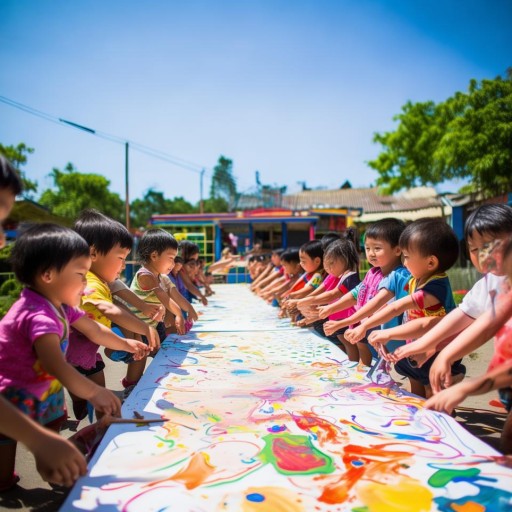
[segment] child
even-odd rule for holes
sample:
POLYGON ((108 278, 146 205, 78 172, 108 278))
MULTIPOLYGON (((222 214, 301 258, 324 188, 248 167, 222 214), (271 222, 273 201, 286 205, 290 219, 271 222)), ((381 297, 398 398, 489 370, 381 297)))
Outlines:
MULTIPOLYGON (((461 304, 424 335, 412 344, 408 344, 400 348, 390 355, 389 360, 395 362, 403 358, 413 358, 419 367, 433 354, 437 345, 440 341, 458 334, 468 327, 483 314, 493 308, 493 297, 500 291, 505 279, 501 266, 493 265, 485 276, 477 282, 465 296, 461 304)), ((504 240, 512 234, 512 208, 503 204, 487 204, 479 207, 469 216, 465 224, 465 231, 464 235, 467 242, 471 262, 480 273, 484 273, 479 256, 492 243, 497 240, 504 240)), ((431 368, 430 380, 435 392, 441 381, 448 387, 451 377, 450 365, 439 380, 436 369, 442 362, 443 358, 438 357, 431 368)))
MULTIPOLYGON (((512 278, 512 238, 505 245, 503 252, 503 267, 508 277, 508 282, 504 287, 504 291, 499 295, 495 311, 490 310, 471 325, 465 332, 475 330, 478 334, 477 341, 484 342, 496 333, 495 342, 495 351, 488 368, 487 373, 479 377, 467 380, 438 392, 425 403, 425 407, 450 413, 456 406, 468 396, 485 393, 491 390, 498 389, 500 398, 508 413, 509 413, 503 429, 501 440, 501 449, 504 454, 512 454, 512 417, 510 413, 512 406, 512 292, 510 285, 512 278)), ((452 347, 448 346, 445 350, 449 352, 452 347)), ((446 357, 443 350, 440 355, 446 357)))
POLYGON ((296 248, 289 248, 281 254, 281 261, 284 271, 284 275, 283 279, 279 279, 267 287, 261 295, 263 299, 271 302, 275 299, 279 304, 279 301, 284 294, 293 287, 300 277, 303 272, 300 262, 299 250, 296 248))
MULTIPOLYGON (((402 221, 392 218, 387 218, 376 222, 369 226, 365 235, 365 249, 367 260, 372 266, 361 283, 337 301, 327 306, 320 307, 318 311, 319 318, 325 318, 334 313, 355 306, 356 311, 360 309, 377 294, 380 282, 396 268, 401 264, 401 250, 399 244, 399 239, 406 225, 402 221)), ((343 338, 339 338, 345 348, 350 361, 358 362, 362 365, 368 367, 372 365, 372 355, 367 340, 363 338, 355 345, 348 342, 343 338)), ((328 321, 324 326, 325 335, 331 335, 339 329, 347 325, 342 321, 328 321)))
POLYGON ((281 263, 281 255, 284 249, 277 249, 272 251, 270 262, 266 267, 254 281, 251 285, 250 289, 260 294, 264 291, 266 287, 278 280, 284 280, 284 269, 281 263))
MULTIPOLYGON (((177 254, 178 244, 172 235, 163 229, 153 228, 146 231, 141 238, 137 247, 138 259, 142 266, 137 272, 131 284, 131 290, 143 301, 154 306, 163 306, 166 312, 174 314, 174 323, 178 334, 185 334, 185 321, 181 309, 170 297, 170 288, 172 284, 166 274, 170 273, 174 266, 174 260, 177 254)), ((126 387, 135 385, 141 378, 146 364, 145 360, 133 361, 127 353, 110 354, 111 358, 128 363, 127 374, 125 381, 126 387)), ((146 324, 157 330, 161 343, 167 335, 165 322, 156 320, 146 315, 139 309, 131 307, 131 312, 146 324)))
POLYGON ((193 279, 190 278, 190 271, 194 271, 197 272, 197 261, 199 257, 199 247, 198 245, 187 240, 180 241, 179 247, 184 263, 183 267, 179 274, 182 280, 184 285, 188 292, 186 297, 190 302, 194 296, 199 299, 205 307, 209 303, 206 297, 194 283, 193 279), (192 263, 193 260, 196 264, 192 263))
MULTIPOLYGON (((22 182, 17 172, 7 159, 0 155, 0 221, 5 220, 9 214, 15 202, 16 196, 20 194, 22 190, 22 182)), ((0 248, 5 245, 5 234, 0 224, 0 248)))
MULTIPOLYGON (((111 330, 113 322, 128 332, 146 336, 149 341, 149 351, 157 349, 160 344, 156 331, 125 309, 115 305, 108 285, 118 278, 125 265, 125 260, 131 249, 133 242, 131 235, 123 225, 91 208, 82 212, 75 224, 75 231, 81 235, 90 246, 91 267, 86 276, 89 293, 82 297, 81 307, 91 319, 111 330)), ((70 335, 70 344, 67 356, 69 362, 81 373, 100 386, 105 386, 104 363, 98 351, 97 343, 72 329, 70 335)), ((87 415, 87 404, 70 393, 73 400, 73 406, 76 418, 81 419, 87 415)), ((126 390, 130 385, 132 380, 129 376, 121 382, 126 390)), ((131 351, 126 346, 108 347, 116 350, 131 351)))
MULTIPOLYGON (((120 400, 110 391, 89 380, 75 370, 65 359, 70 325, 92 339, 115 346, 127 345, 126 341, 99 326, 88 318, 78 308, 85 286, 85 276, 91 264, 88 245, 78 234, 67 228, 50 224, 38 224, 28 229, 18 238, 12 253, 13 269, 18 280, 26 286, 20 297, 0 323, 0 391, 4 397, 26 414, 44 426, 58 431, 66 417, 63 386, 76 396, 91 402, 101 413, 118 415, 120 410, 120 400)), ((0 443, 0 488, 5 490, 15 485, 19 479, 14 472, 16 445, 14 440, 3 437, 0 443)), ((142 355, 140 348, 133 339, 132 349, 142 355)))
MULTIPOLYGON (((360 281, 358 269, 359 263, 359 256, 355 244, 348 238, 335 241, 328 246, 323 259, 325 268, 328 274, 323 283, 307 297, 297 301, 297 306, 308 322, 316 320, 313 324, 313 328, 323 336, 325 336, 323 325, 327 320, 318 320, 318 311, 316 306, 334 302, 358 285, 360 281)), ((349 308, 329 316, 329 320, 337 321, 354 312, 354 308, 349 308)), ((344 350, 344 345, 339 341, 338 336, 342 336, 344 329, 334 332, 330 339, 344 350)))
MULTIPOLYGON (((449 280, 445 272, 454 264, 458 256, 458 240, 450 226, 441 218, 429 218, 416 221, 406 227, 400 238, 400 247, 402 251, 404 263, 412 276, 408 284, 408 295, 387 305, 360 325, 363 332, 381 324, 404 312, 404 324, 393 328, 374 331, 368 337, 370 343, 381 353, 388 341, 392 339, 412 341, 425 333, 444 316, 455 307, 449 280)), ((434 360, 435 355, 420 368, 406 360, 401 361, 394 366, 397 372, 409 378, 412 393, 424 397, 431 394, 428 372, 434 360)), ((458 361, 452 368, 452 373, 462 378, 466 370, 458 361)))

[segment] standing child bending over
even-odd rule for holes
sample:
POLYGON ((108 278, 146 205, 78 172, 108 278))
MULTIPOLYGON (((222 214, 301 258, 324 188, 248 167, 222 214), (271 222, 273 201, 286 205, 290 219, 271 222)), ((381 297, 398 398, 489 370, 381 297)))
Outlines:
MULTIPOLYGON (((86 284, 85 277, 91 263, 88 245, 81 237, 70 229, 50 224, 39 224, 28 229, 18 238, 12 253, 13 269, 17 278, 25 287, 20 296, 0 323, 0 392, 10 402, 30 417, 46 427, 58 431, 66 417, 63 386, 76 396, 91 402, 97 410, 105 414, 118 415, 120 410, 120 400, 110 391, 85 378, 65 360, 70 325, 92 339, 116 343, 118 337, 102 328, 86 317, 78 307, 86 284)), ((16 445, 14 440, 0 436, 0 489, 4 490, 14 485, 18 479, 14 472, 16 445)))
MULTIPOLYGON (((399 245, 400 236, 406 226, 402 221, 392 218, 387 218, 376 222, 369 226, 365 235, 365 249, 367 260, 373 266, 366 274, 362 282, 334 303, 319 308, 319 318, 326 318, 334 313, 355 306, 356 311, 360 309, 378 293, 381 281, 401 264, 401 251, 399 245)), ((363 337, 358 341, 357 345, 350 343, 342 337, 339 338, 344 346, 350 361, 358 362, 365 366, 371 366, 372 360, 372 354, 368 345, 368 341, 363 337)), ((346 326, 344 320, 335 321, 329 320, 324 326, 325 335, 331 336, 338 330, 346 326)))
MULTIPOLYGON (((458 241, 456 235, 443 219, 429 218, 418 220, 407 226, 400 238, 400 246, 403 254, 404 264, 412 276, 408 284, 408 295, 384 307, 360 325, 362 335, 369 329, 382 324, 399 315, 404 313, 404 323, 397 327, 375 331, 370 334, 369 341, 380 351, 385 351, 385 345, 390 340, 405 340, 409 343, 422 335, 435 325, 448 313, 455 308, 452 292, 448 277, 445 272, 454 264, 458 256, 458 241)), ((435 354, 421 368, 407 360, 402 360, 395 365, 396 372, 409 378, 411 386, 411 392, 423 397, 432 395, 428 373, 435 358, 435 354)), ((457 361, 452 368, 452 373, 462 379, 466 369, 457 361)))

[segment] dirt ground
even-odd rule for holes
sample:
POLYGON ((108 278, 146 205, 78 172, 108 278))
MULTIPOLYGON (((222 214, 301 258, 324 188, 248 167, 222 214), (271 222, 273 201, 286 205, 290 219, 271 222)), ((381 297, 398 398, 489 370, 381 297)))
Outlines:
MULTIPOLYGON (((33 457, 22 445, 18 445, 16 467, 21 479, 17 487, 0 495, 0 510, 7 510, 49 512, 58 510, 65 499, 66 489, 54 489, 41 479, 35 468, 33 457)), ((489 404, 497 402, 497 394, 493 392, 488 394, 470 398, 464 402, 463 406, 458 408, 456 419, 461 424, 476 437, 498 449, 498 441, 505 418, 504 409, 489 404)), ((477 376, 486 370, 492 354, 492 343, 487 343, 480 350, 464 360, 467 370, 467 377, 477 376)), ((107 387, 121 395, 122 388, 120 382, 124 374, 125 366, 119 363, 114 363, 104 358, 107 365, 105 372, 107 379, 107 387)), ((64 436, 68 437, 81 428, 88 425, 87 419, 79 423, 69 420, 63 432, 64 436)), ((68 409, 72 410, 69 402, 68 409)))

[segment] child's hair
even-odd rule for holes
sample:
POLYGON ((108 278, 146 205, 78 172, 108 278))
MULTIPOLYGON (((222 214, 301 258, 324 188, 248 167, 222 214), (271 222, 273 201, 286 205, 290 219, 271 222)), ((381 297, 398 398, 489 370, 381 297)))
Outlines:
POLYGON ((117 245, 124 249, 132 249, 133 245, 133 239, 127 228, 117 221, 109 217, 94 209, 86 209, 81 212, 74 226, 74 230, 86 240, 90 247, 94 246, 97 252, 104 255, 111 251, 117 245))
POLYGON ((179 248, 181 255, 185 262, 200 252, 198 245, 194 243, 187 240, 182 240, 179 244, 179 248))
POLYGON ((283 262, 290 263, 300 263, 300 259, 299 250, 298 248, 287 248, 281 255, 281 259, 283 262))
POLYGON ((399 245, 400 237, 405 228, 405 223, 399 219, 393 218, 384 218, 370 225, 367 229, 365 235, 365 239, 369 238, 384 241, 390 244, 393 248, 399 245))
POLYGON ((459 252, 459 245, 458 240, 452 228, 442 218, 424 218, 415 221, 407 226, 400 237, 400 248, 407 250, 411 248, 419 252, 422 256, 427 257, 433 255, 438 259, 439 265, 436 271, 443 272, 449 269, 456 262, 459 252))
POLYGON ((326 250, 323 257, 324 261, 330 261, 334 259, 338 259, 343 261, 347 269, 353 271, 358 271, 359 265, 359 255, 356 247, 354 243, 348 239, 345 238, 338 240, 331 243, 326 250))
POLYGON ((340 239, 340 234, 339 234, 335 232, 329 232, 322 236, 322 237, 320 241, 322 245, 323 250, 325 251, 328 246, 333 242, 340 239))
POLYGON ((272 255, 276 255, 280 257, 284 251, 284 249, 282 248, 279 248, 272 250, 272 255))
POLYGON ((300 252, 302 252, 306 254, 312 259, 316 258, 320 258, 322 264, 323 256, 323 249, 322 242, 318 240, 310 240, 302 245, 300 248, 300 252))
POLYGON ((20 234, 14 245, 10 259, 16 278, 25 285, 34 286, 37 277, 50 269, 54 269, 59 272, 73 259, 80 257, 89 257, 90 249, 87 243, 79 234, 72 230, 55 224, 47 223, 43 223, 30 226, 20 234))
POLYGON ((178 250, 178 243, 174 237, 168 232, 159 228, 151 228, 144 232, 139 242, 137 249, 138 260, 143 264, 145 264, 149 262, 151 258, 151 254, 156 251, 158 255, 162 254, 165 250, 171 249, 178 250))
POLYGON ((180 256, 176 256, 174 261, 175 263, 175 265, 182 264, 184 263, 184 261, 182 257, 180 256))
POLYGON ((13 194, 15 196, 19 195, 22 191, 22 187, 23 188, 21 179, 18 173, 14 167, 4 156, 0 155, 0 188, 10 190, 13 194))
POLYGON ((487 234, 493 236, 499 235, 505 233, 510 233, 512 230, 512 208, 504 204, 486 204, 479 207, 470 214, 465 223, 464 234, 466 241, 471 238, 475 231, 481 235, 487 234))

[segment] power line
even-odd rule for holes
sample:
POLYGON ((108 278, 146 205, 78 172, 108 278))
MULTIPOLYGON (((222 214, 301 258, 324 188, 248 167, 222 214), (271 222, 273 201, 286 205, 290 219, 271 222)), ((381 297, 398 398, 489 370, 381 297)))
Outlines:
POLYGON ((147 155, 167 162, 177 166, 199 174, 205 169, 209 169, 208 167, 176 157, 160 150, 149 147, 137 142, 104 132, 96 130, 68 120, 51 115, 3 96, 0 96, 0 102, 25 112, 43 119, 60 125, 65 124, 71 127, 85 131, 90 134, 110 141, 122 144, 129 144, 130 148, 147 155))

